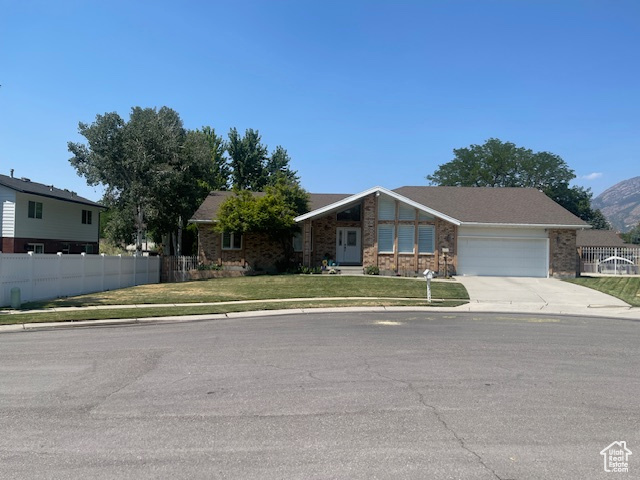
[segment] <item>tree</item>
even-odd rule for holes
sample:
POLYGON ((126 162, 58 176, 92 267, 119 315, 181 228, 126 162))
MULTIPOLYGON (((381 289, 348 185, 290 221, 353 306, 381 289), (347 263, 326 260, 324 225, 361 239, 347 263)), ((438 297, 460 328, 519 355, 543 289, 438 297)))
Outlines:
POLYGON ((269 157, 267 147, 261 143, 261 136, 257 130, 250 129, 246 130, 244 136, 241 137, 236 129, 232 128, 229 133, 229 139, 226 146, 230 159, 232 187, 241 190, 262 191, 267 186, 274 186, 281 179, 298 183, 299 179, 289 167, 290 158, 286 150, 279 145, 269 157))
POLYGON ((217 135, 212 127, 205 126, 200 129, 193 130, 188 132, 188 136, 198 137, 208 146, 210 159, 209 169, 206 181, 208 190, 210 191, 217 190, 227 190, 229 186, 231 171, 225 154, 226 146, 222 137, 217 135))
POLYGON ((504 143, 498 139, 491 138, 483 145, 472 145, 466 148, 454 149, 454 159, 447 163, 440 166, 433 174, 426 177, 432 184, 447 186, 529 187, 544 189, 568 182, 575 177, 574 173, 559 156, 546 152, 535 153, 529 149, 519 147, 509 142, 504 143))
POLYGON ((640 243, 640 223, 637 225, 628 232, 624 233, 621 234, 621 238, 627 243, 629 243, 639 245, 640 243))
POLYGON ((159 235, 179 229, 207 193, 206 182, 197 182, 206 178, 210 161, 210 149, 202 137, 188 135, 177 112, 167 107, 157 109, 134 107, 127 122, 115 112, 97 116, 93 124, 79 123, 79 133, 86 138, 87 144, 68 142, 68 149, 73 155, 70 162, 80 176, 84 176, 89 185, 103 184, 105 188, 104 203, 110 208, 111 216, 106 230, 112 241, 130 243, 136 236, 136 249, 140 251, 143 230, 153 231, 157 239, 159 235))
POLYGON ((285 260, 291 259, 292 247, 291 239, 300 230, 294 218, 308 211, 308 194, 300 187, 298 183, 282 179, 274 185, 266 187, 264 194, 260 196, 248 190, 237 190, 236 195, 227 199, 220 207, 215 229, 221 233, 226 232, 239 234, 256 233, 266 234, 269 238, 281 245, 285 260))
POLYGON ((491 138, 482 145, 472 145, 466 148, 454 149, 454 159, 440 166, 433 174, 426 177, 431 184, 447 186, 502 187, 526 187, 537 188, 565 208, 596 228, 608 229, 609 225, 602 213, 591 208, 591 193, 589 189, 569 185, 570 181, 575 178, 575 174, 561 157, 549 152, 534 152, 530 149, 519 147, 512 143, 491 138))

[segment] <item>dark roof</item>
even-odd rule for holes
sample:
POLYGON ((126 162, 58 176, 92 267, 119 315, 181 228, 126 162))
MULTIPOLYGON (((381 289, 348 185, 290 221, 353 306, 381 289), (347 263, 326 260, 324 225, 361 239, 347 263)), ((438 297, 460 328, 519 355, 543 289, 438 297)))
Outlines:
POLYGON ((93 201, 77 195, 76 193, 65 189, 60 189, 53 186, 34 182, 26 178, 16 178, 4 175, 0 175, 0 184, 15 191, 23 193, 41 196, 96 207, 105 208, 101 205, 93 201))
MULTIPOLYGON (((392 191, 393 192, 463 223, 537 225, 557 225, 587 227, 586 223, 565 209, 538 190, 530 188, 443 187, 426 186, 405 186, 392 191)), ((218 191, 210 193, 190 221, 197 222, 211 222, 216 216, 221 203, 234 193, 227 191, 218 191)), ((310 210, 314 211, 349 198, 351 194, 310 194, 310 210)))
MULTIPOLYGON (((189 221, 196 223, 208 223, 213 221, 216 217, 221 204, 228 198, 234 195, 234 191, 214 191, 209 193, 207 197, 189 221)), ((320 208, 350 196, 349 194, 309 194, 309 206, 311 211, 320 208)), ((254 192, 254 196, 263 196, 264 192, 254 192)))
POLYGON ((309 206, 311 211, 321 208, 344 199, 352 195, 353 194, 310 194, 310 199, 309 206))
POLYGON ((451 187, 430 186, 407 186, 392 190, 396 193, 425 206, 465 223, 502 224, 586 226, 585 222, 552 200, 539 190, 531 188, 451 187))
POLYGON ((577 230, 576 243, 578 247, 608 247, 625 246, 624 242, 617 233, 611 230, 593 230, 577 230))

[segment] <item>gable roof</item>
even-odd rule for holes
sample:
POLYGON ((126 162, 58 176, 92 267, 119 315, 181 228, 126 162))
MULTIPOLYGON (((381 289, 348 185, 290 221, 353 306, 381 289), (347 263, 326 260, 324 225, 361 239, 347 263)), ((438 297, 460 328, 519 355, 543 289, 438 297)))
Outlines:
POLYGON ((585 222, 555 202, 542 192, 533 188, 481 187, 405 186, 394 190, 398 194, 430 207, 456 219, 462 224, 501 225, 560 226, 590 228, 585 222))
POLYGON ((36 195, 56 199, 95 207, 104 208, 101 204, 80 196, 73 192, 66 189, 60 189, 53 186, 34 182, 26 178, 17 178, 4 175, 0 175, 0 184, 8 188, 21 193, 36 195))
MULTIPOLYGON (((213 223, 218 213, 220 207, 225 200, 235 195, 234 191, 211 191, 203 202, 189 220, 190 223, 213 223)), ((312 211, 322 208, 326 205, 340 200, 350 195, 347 194, 309 194, 309 206, 312 211)), ((251 192, 254 196, 259 197, 264 195, 264 192, 251 192)))
POLYGON ((340 200, 297 217, 296 222, 321 216, 340 209, 373 193, 387 195, 413 207, 456 225, 513 226, 534 226, 580 228, 591 228, 585 222, 552 200, 539 190, 531 188, 452 187, 428 186, 407 186, 389 190, 378 186, 340 200))
POLYGON ((577 230, 576 243, 577 247, 618 247, 627 245, 619 236, 617 233, 611 230, 577 230))
MULTIPOLYGON (((591 228, 588 224, 552 200, 539 190, 531 188, 452 187, 426 186, 406 186, 391 190, 377 186, 354 195, 344 194, 310 194, 310 211, 295 218, 297 222, 312 218, 316 218, 347 207, 374 193, 386 195, 427 213, 457 225, 504 226, 532 226, 577 228, 591 228)), ((235 193, 229 191, 211 192, 189 221, 193 223, 213 223, 222 202, 235 193)), ((265 195, 261 191, 253 195, 265 195)))
POLYGON ((423 204, 418 203, 411 199, 403 196, 393 191, 384 188, 384 187, 377 186, 357 194, 348 196, 340 200, 311 211, 294 219, 298 222, 308 219, 319 217, 331 212, 337 211, 350 205, 373 193, 386 195, 427 213, 439 217, 459 226, 460 222, 444 213, 435 210, 423 204))

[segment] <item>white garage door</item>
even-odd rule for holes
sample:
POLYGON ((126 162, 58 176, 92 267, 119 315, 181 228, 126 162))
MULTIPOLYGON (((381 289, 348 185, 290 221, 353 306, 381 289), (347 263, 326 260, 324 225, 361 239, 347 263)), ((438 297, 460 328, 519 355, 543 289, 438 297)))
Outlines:
POLYGON ((463 275, 504 276, 542 277, 548 277, 548 255, 547 238, 486 238, 458 237, 458 264, 457 273, 463 275))

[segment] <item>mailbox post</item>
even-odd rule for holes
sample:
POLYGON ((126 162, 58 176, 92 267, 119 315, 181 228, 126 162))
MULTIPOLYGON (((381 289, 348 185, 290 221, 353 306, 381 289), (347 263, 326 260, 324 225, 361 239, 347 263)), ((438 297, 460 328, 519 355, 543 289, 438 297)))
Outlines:
POLYGON ((425 277, 426 282, 427 286, 427 300, 430 304, 431 302, 431 279, 433 278, 433 274, 434 272, 429 269, 427 269, 422 273, 425 277))

